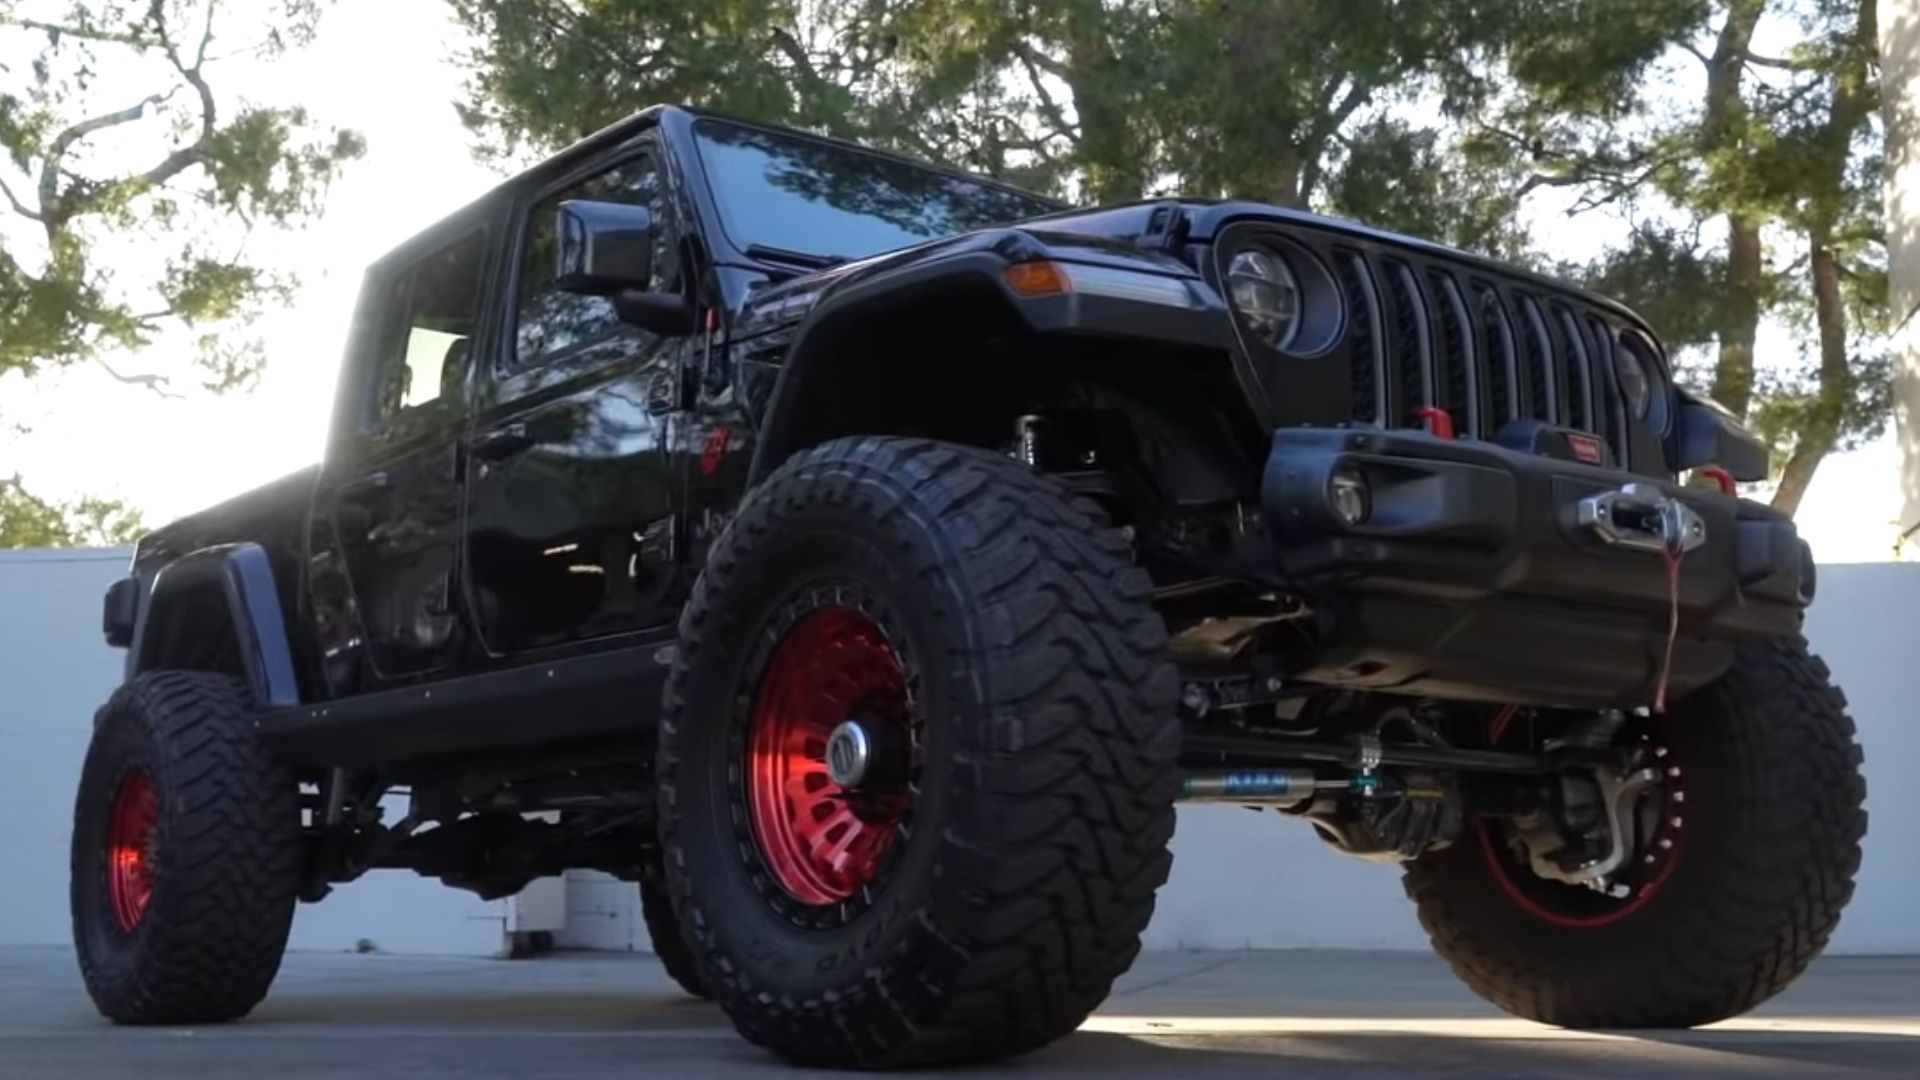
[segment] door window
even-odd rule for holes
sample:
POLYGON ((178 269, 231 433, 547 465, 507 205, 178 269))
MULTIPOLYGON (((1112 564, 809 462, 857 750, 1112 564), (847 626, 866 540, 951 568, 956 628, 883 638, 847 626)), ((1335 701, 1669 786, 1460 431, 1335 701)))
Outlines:
POLYGON ((379 354, 371 426, 377 431, 390 431, 435 401, 458 399, 475 329, 484 247, 480 233, 473 233, 401 271, 395 289, 399 318, 386 336, 379 354))
POLYGON ((610 354, 623 356, 644 332, 621 321, 607 297, 572 294, 554 288, 558 248, 554 213, 563 200, 585 200, 648 206, 656 223, 652 290, 679 291, 680 277, 673 227, 659 169, 651 155, 641 155, 543 198, 531 211, 522 250, 517 301, 517 321, 511 365, 516 370, 547 363, 565 356, 610 354))

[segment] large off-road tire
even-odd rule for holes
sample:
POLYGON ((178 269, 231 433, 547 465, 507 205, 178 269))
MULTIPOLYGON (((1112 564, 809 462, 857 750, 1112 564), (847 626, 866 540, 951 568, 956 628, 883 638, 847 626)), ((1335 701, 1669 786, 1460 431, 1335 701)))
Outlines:
POLYGON ((249 718, 250 698, 241 679, 213 673, 166 671, 141 674, 115 692, 100 713, 79 784, 72 840, 71 904, 75 942, 84 983, 101 1014, 119 1023, 180 1024, 226 1021, 245 1015, 265 996, 281 962, 295 906, 302 861, 298 788, 288 769, 259 744, 249 718))
POLYGON ((680 653, 669 682, 659 751, 666 874, 712 993, 746 1037, 802 1064, 880 1067, 982 1060, 1027 1051, 1073 1031, 1130 965, 1169 867, 1177 778, 1176 684, 1163 625, 1149 604, 1149 580, 1093 506, 1014 460, 975 449, 927 441, 860 437, 832 442, 796 456, 753 492, 714 548, 682 620, 680 653), (867 778, 843 788, 824 764, 826 736, 845 717, 870 734, 867 778))
POLYGON ((1664 784, 1658 840, 1634 858, 1647 869, 1632 895, 1615 901, 1588 890, 1533 877, 1486 829, 1471 827, 1462 842, 1412 863, 1404 881, 1436 949, 1472 989, 1512 1014, 1574 1028, 1689 1027, 1739 1015, 1781 991, 1810 964, 1826 944, 1852 892, 1866 826, 1861 752, 1845 703, 1823 663, 1796 639, 1743 646, 1726 677, 1675 705, 1652 725, 1664 784))
POLYGON ((699 998, 710 998, 698 957, 687 942, 663 882, 642 881, 639 886, 642 918, 649 935, 651 947, 667 974, 689 995, 699 998))

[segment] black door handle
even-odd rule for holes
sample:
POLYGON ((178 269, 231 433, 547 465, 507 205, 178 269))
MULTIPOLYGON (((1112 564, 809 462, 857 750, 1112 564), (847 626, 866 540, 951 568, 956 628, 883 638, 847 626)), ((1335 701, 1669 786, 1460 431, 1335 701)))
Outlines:
POLYGON ((506 424, 480 435, 472 442, 471 451, 476 457, 485 460, 500 460, 528 450, 535 445, 536 441, 524 423, 515 422, 506 424))

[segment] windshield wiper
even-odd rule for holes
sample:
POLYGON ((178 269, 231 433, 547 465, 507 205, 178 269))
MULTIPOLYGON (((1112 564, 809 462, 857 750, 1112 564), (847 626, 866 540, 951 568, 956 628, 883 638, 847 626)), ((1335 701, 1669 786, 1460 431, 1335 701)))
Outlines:
POLYGON ((843 264, 849 260, 844 256, 815 254, 756 243, 746 245, 745 253, 750 257, 761 260, 783 263, 794 266, 812 269, 823 269, 843 264))

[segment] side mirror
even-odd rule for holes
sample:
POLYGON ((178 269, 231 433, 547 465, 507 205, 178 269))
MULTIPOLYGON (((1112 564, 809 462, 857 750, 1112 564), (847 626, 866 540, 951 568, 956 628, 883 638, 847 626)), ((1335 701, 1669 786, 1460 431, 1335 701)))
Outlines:
POLYGON ((567 199, 557 206, 555 225, 558 258, 552 287, 575 294, 611 296, 628 289, 646 290, 651 284, 655 226, 651 212, 644 206, 567 199))
POLYGON ((611 297, 616 314, 625 322, 659 334, 680 335, 692 333, 696 327, 695 311, 685 296, 651 290, 656 227, 651 213, 645 206, 568 199, 557 206, 555 225, 558 257, 553 287, 570 293, 611 297))

